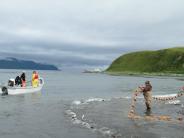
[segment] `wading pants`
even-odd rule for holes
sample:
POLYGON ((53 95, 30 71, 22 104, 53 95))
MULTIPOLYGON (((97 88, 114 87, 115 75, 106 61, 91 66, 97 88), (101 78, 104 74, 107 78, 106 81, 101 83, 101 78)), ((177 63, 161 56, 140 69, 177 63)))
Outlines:
POLYGON ((144 94, 143 94, 145 99, 145 103, 148 111, 149 110, 151 109, 152 95, 151 91, 147 91, 149 92, 144 92, 144 94))

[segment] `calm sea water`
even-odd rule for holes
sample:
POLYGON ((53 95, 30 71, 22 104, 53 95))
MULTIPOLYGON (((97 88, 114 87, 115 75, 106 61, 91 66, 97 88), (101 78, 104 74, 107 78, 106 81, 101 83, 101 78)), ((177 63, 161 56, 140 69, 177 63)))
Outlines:
MULTIPOLYGON (((56 71, 39 71, 40 75, 45 79, 45 85, 41 92, 33 94, 14 96, 0 96, 0 137, 7 138, 103 138, 107 137, 122 138, 166 138, 170 137, 171 138, 176 137, 180 138, 184 137, 184 124, 164 122, 153 122, 141 120, 133 121, 127 118, 128 111, 130 106, 132 91, 138 86, 142 84, 147 80, 151 80, 153 87, 153 92, 155 95, 159 94, 159 95, 176 93, 180 87, 184 85, 184 82, 176 78, 162 77, 153 77, 147 78, 143 77, 121 76, 113 76, 102 74, 67 73, 56 71)), ((180 98, 180 105, 174 105, 155 102, 153 106, 153 113, 169 115, 175 117, 184 112, 183 107, 183 98, 180 98)), ((16 70, 0 70, 0 81, 3 82, 12 77, 16 77, 22 71, 16 70)), ((142 98, 140 98, 137 109, 139 114, 144 115, 144 102, 142 98)), ((26 71, 27 79, 31 78, 31 71, 26 71)))

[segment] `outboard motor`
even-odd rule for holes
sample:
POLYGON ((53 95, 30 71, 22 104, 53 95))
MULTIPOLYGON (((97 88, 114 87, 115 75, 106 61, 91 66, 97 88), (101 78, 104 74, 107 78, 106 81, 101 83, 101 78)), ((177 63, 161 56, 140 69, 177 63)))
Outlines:
POLYGON ((2 89, 2 96, 7 95, 8 95, 8 91, 7 87, 3 86, 2 89))
POLYGON ((8 86, 13 87, 14 87, 15 83, 15 80, 13 79, 9 79, 8 84, 8 86))

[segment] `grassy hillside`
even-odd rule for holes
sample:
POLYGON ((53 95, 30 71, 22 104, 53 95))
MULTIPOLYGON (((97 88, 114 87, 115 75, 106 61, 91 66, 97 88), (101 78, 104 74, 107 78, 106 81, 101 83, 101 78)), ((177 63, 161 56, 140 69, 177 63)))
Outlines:
POLYGON ((180 47, 176 47, 176 48, 165 49, 156 51, 147 51, 135 52, 123 55, 114 61, 113 62, 107 70, 109 72, 133 72, 144 73, 142 72, 149 73, 173 73, 184 74, 184 48, 180 47))

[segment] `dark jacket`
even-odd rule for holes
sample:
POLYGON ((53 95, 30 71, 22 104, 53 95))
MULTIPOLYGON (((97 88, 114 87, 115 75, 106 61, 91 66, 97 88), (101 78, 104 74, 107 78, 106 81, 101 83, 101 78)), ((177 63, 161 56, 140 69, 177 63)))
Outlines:
POLYGON ((24 82, 26 80, 25 73, 22 73, 21 78, 24 82))
POLYGON ((21 85, 22 83, 21 79, 18 75, 15 79, 15 85, 21 85))

